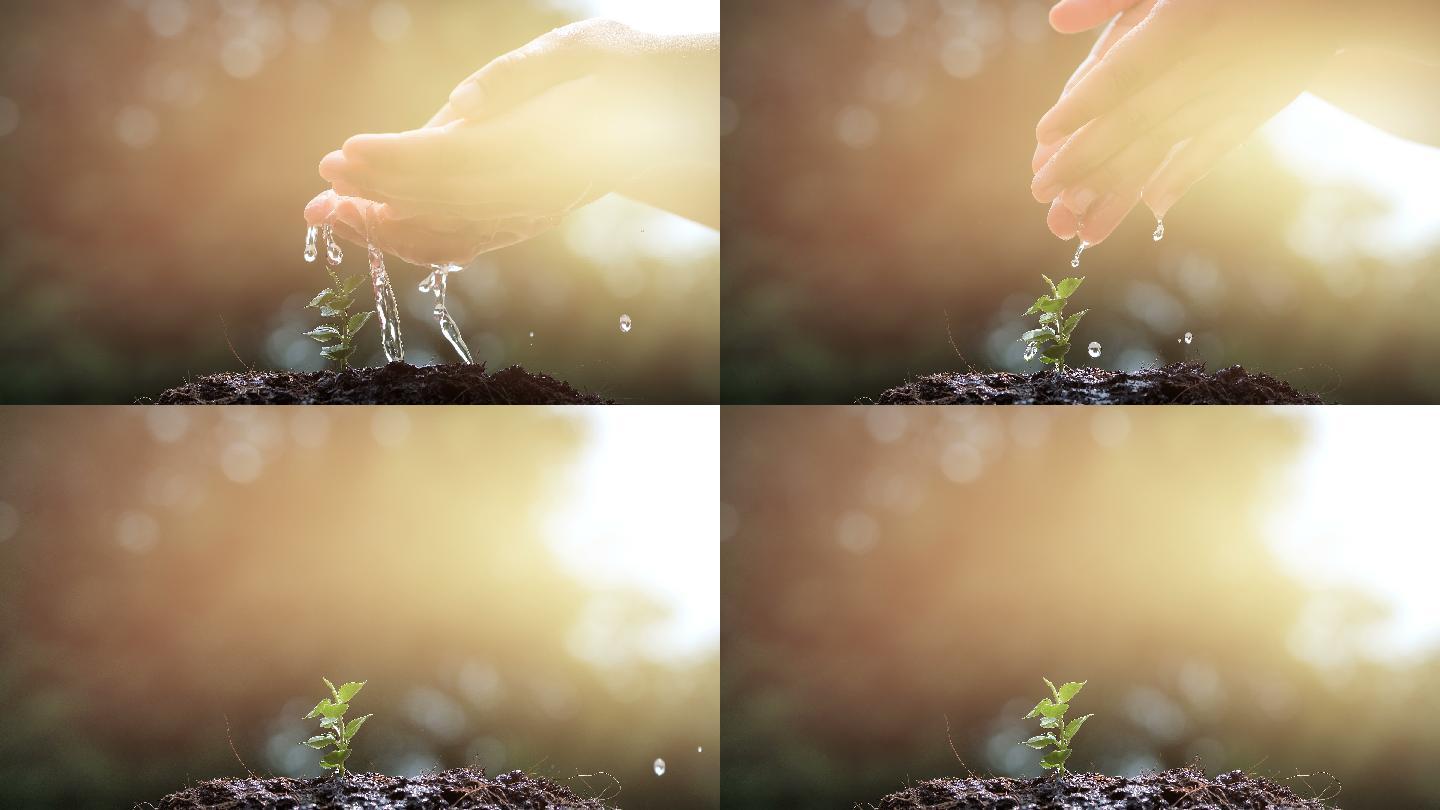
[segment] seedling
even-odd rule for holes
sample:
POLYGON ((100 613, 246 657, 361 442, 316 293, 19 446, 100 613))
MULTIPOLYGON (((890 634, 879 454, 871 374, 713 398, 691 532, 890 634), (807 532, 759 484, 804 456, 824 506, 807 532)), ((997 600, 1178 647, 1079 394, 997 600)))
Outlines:
POLYGON ((1052 697, 1043 698, 1023 719, 1040 718, 1040 726, 1049 732, 1026 739, 1022 744, 1038 750, 1053 747, 1040 761, 1044 769, 1056 769, 1058 774, 1066 773, 1065 764, 1072 752, 1070 742, 1086 720, 1094 715, 1085 715, 1066 722, 1065 717, 1069 701, 1080 692, 1086 682, 1069 682, 1058 688, 1046 678, 1042 678, 1052 693, 1052 697))
POLYGON ((353 303, 353 295, 362 280, 358 275, 343 280, 332 268, 327 267, 327 272, 332 280, 332 285, 319 293, 307 304, 307 308, 319 308, 321 317, 330 321, 304 333, 324 345, 321 350, 322 357, 339 362, 342 369, 348 368, 348 359, 354 352, 354 337, 375 313, 370 309, 350 315, 348 311, 353 303))
POLYGON ((1070 337, 1078 323, 1089 310, 1083 310, 1066 318, 1064 314, 1064 308, 1068 299, 1082 283, 1084 278, 1066 278, 1057 284, 1048 277, 1041 274, 1051 291, 1049 295, 1043 295, 1025 312, 1026 316, 1038 313, 1040 327, 1025 332, 1020 340, 1027 343, 1025 360, 1032 360, 1038 352, 1042 363, 1054 365, 1057 371, 1064 369, 1064 359, 1070 348, 1070 337))
POLYGON ((362 689, 366 682, 348 682, 338 688, 327 679, 322 678, 331 693, 331 697, 322 699, 305 719, 321 718, 320 725, 327 732, 307 739, 303 744, 322 751, 333 746, 333 750, 326 753, 320 763, 323 768, 336 769, 342 777, 345 773, 345 763, 351 754, 350 741, 363 724, 371 715, 362 716, 346 722, 344 716, 349 707, 349 701, 362 689))

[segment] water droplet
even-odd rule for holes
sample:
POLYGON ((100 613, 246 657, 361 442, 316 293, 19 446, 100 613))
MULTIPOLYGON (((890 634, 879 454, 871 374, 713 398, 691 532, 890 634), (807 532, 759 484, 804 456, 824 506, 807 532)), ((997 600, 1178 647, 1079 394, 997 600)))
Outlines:
POLYGON ((529 336, 533 341, 535 334, 532 330, 530 333, 529 331, 529 336))
POLYGON ((1152 240, 1157 242, 1164 238, 1165 232, 1163 218, 1157 218, 1157 224, 1152 236, 1152 240))
POLYGON ((1088 353, 1092 358, 1096 358, 1100 356, 1102 352, 1102 345, 1097 341, 1092 341, 1088 346, 1088 353))
POLYGON ((1033 360, 1038 352, 1038 348, 1035 342, 1031 342, 1025 347, 1024 358, 1027 361, 1033 360))
POLYGON ((703 753, 703 746, 697 746, 697 753, 703 753))
POLYGON ((1070 264, 1072 268, 1079 268, 1082 253, 1091 245, 1086 241, 1082 240, 1078 246, 1070 264))
POLYGON ((369 263, 383 350, 389 363, 403 361, 404 350, 399 321, 399 311, 392 285, 385 268, 382 252, 372 243, 367 242, 367 248, 369 263))
POLYGON ((632 320, 628 314, 622 314, 619 321, 619 325, 622 332, 627 333, 631 331, 632 327, 632 320))
POLYGON ((331 266, 337 266, 343 261, 343 253, 340 247, 333 237, 333 230, 331 224, 327 223, 322 227, 322 235, 326 248, 326 253, 327 263, 331 266))
POLYGON ((1183 342, 1188 345, 1192 343, 1193 339, 1193 334, 1187 331, 1183 337, 1183 342))
POLYGON ((446 306, 447 280, 448 274, 459 271, 461 266, 453 264, 440 265, 432 264, 432 272, 419 286, 420 292, 433 292, 436 300, 432 313, 440 327, 442 334, 460 356, 464 363, 470 364, 474 362, 470 351, 446 306))
POLYGON ((313 263, 316 259, 318 254, 316 243, 317 229, 314 225, 307 228, 304 253, 304 258, 307 263, 313 263))
POLYGON ((654 771, 657 776, 661 776, 665 773, 666 765, 663 759, 657 758, 653 764, 654 771))

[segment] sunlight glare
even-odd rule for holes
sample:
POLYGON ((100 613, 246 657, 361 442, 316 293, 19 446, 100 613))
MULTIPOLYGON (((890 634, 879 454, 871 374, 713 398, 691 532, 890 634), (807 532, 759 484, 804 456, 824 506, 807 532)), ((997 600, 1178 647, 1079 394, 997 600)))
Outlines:
POLYGON ((667 614, 642 633, 646 657, 668 662, 701 659, 719 653, 719 407, 664 407, 632 406, 616 410, 570 409, 586 422, 590 433, 577 470, 572 499, 548 523, 550 541, 567 567, 596 587, 636 589, 660 603, 667 614))
POLYGON ((1440 549, 1434 530, 1433 460, 1440 449, 1433 416, 1418 408, 1386 407, 1382 412, 1373 408, 1357 419, 1361 409, 1309 411, 1311 440, 1297 466, 1290 495, 1273 515, 1273 547, 1285 563, 1311 587, 1358 590, 1390 611, 1366 637, 1365 655, 1390 660, 1419 656, 1440 648, 1440 588, 1436 588, 1436 573, 1440 566, 1440 549))
POLYGON ((1365 250, 1380 257, 1405 259, 1422 256, 1440 244, 1440 209, 1433 204, 1433 189, 1440 187, 1440 150, 1394 136, 1308 93, 1281 111, 1262 130, 1280 161, 1313 185, 1340 184, 1356 186, 1377 196, 1390 208, 1367 226, 1365 250))

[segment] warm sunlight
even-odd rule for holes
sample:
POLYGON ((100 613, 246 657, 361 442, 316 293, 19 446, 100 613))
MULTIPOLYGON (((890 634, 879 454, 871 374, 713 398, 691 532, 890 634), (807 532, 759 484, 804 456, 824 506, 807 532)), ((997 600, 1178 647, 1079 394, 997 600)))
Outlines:
MULTIPOLYGON (((1388 209, 1359 230, 1362 251, 1381 258, 1398 259, 1422 256, 1440 244, 1440 210, 1434 203, 1434 189, 1440 186, 1440 149, 1420 144, 1384 132, 1310 94, 1304 94, 1270 121, 1263 131, 1281 161, 1315 185, 1340 184, 1355 186, 1375 194, 1388 209)), ((1302 239, 1295 249, 1322 259, 1335 259, 1322 251, 1306 250, 1302 239)))
MULTIPOLYGON (((1434 460, 1440 453, 1440 438, 1434 433, 1435 415, 1416 408, 1387 408, 1305 411, 1311 437, 1295 470, 1291 492, 1276 511, 1273 528, 1274 545, 1284 560, 1311 584, 1332 589, 1358 589, 1389 612, 1351 653, 1389 660, 1427 655, 1440 647, 1440 590, 1435 582, 1440 565, 1440 546, 1434 541, 1434 460)), ((1334 638, 1313 645, 1297 642, 1301 654, 1314 659, 1312 652, 1332 654, 1334 638)))

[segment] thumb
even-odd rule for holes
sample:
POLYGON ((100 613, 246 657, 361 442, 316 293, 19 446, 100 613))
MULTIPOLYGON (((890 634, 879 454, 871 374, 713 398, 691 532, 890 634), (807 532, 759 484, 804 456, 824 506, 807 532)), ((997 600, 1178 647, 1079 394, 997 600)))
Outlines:
POLYGON ((1104 23, 1113 17, 1137 4, 1141 0, 1060 0, 1050 9, 1049 20, 1053 28, 1060 33, 1072 34, 1092 29, 1104 23))
POLYGON ((448 105, 452 116, 459 118, 479 118, 497 115, 522 103, 561 83, 579 77, 588 71, 596 55, 593 48, 568 32, 567 27, 555 30, 536 39, 521 48, 499 56, 464 80, 451 92, 448 105))

